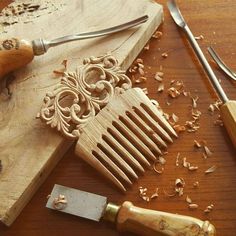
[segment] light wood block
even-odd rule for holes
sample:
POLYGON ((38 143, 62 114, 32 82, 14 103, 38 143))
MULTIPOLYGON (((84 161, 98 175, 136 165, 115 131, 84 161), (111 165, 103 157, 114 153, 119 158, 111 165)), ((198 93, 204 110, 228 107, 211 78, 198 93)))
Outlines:
MULTIPOLYGON (((128 0, 118 0, 114 1, 104 0, 75 0, 67 1, 59 0, 53 2, 57 9, 50 4, 42 15, 36 17, 37 11, 27 18, 29 22, 25 24, 26 19, 19 16, 18 23, 5 28, 6 33, 1 33, 1 40, 12 37, 16 37, 31 40, 38 38, 51 39, 66 35, 103 29, 129 21, 147 13, 150 19, 144 25, 111 36, 69 43, 50 50, 44 55, 36 58, 26 67, 15 72, 15 78, 10 87, 13 96, 8 100, 0 99, 0 157, 3 168, 0 174, 0 221, 7 225, 11 224, 30 199, 37 189, 70 146, 72 142, 64 138, 58 133, 48 127, 35 117, 40 108, 46 91, 51 91, 60 78, 55 76, 52 71, 59 68, 61 63, 64 59, 68 59, 68 70, 75 70, 76 66, 81 63, 83 59, 92 55, 97 56, 111 52, 118 60, 125 71, 163 20, 163 12, 161 6, 149 0, 128 0)), ((34 1, 43 6, 46 1, 34 1)))

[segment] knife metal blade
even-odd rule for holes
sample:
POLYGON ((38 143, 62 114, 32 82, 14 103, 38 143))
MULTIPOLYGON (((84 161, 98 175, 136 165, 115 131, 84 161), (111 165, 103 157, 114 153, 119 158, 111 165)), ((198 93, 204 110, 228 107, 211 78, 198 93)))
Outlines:
POLYGON ((107 199, 106 197, 91 193, 78 190, 73 188, 69 188, 61 185, 55 184, 49 199, 48 200, 46 206, 48 208, 56 210, 60 210, 62 212, 67 213, 85 218, 96 221, 100 221, 101 218, 107 205, 107 199), (65 207, 61 208, 62 209, 55 208, 55 199, 57 199, 59 195, 63 195, 64 196, 67 203, 66 203, 65 207))

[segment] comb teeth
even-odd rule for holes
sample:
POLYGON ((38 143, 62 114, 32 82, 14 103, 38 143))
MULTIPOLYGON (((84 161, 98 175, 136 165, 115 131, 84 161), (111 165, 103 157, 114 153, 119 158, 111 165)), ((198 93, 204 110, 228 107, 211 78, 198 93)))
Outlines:
POLYGON ((133 180, 137 179, 139 174, 144 172, 144 167, 150 166, 150 161, 156 160, 156 156, 162 153, 161 149, 167 147, 167 143, 173 142, 172 137, 178 137, 174 130, 140 88, 134 89, 130 89, 119 95, 114 97, 105 108, 104 108, 84 127, 76 146, 76 152, 78 155, 106 177, 124 192, 127 186, 131 185, 133 180))

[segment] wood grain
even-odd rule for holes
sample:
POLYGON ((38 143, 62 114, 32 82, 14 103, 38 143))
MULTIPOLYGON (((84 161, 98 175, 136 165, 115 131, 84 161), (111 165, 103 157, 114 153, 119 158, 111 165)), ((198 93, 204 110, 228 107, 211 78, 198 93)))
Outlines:
MULTIPOLYGON (((45 2, 40 0, 36 0, 40 10, 34 14, 30 12, 17 16, 13 25, 5 26, 0 38, 10 39, 16 37, 32 40, 40 38, 47 40, 81 32, 89 32, 121 24, 121 16, 128 22, 141 16, 148 15, 148 21, 140 27, 136 27, 112 35, 79 41, 75 47, 75 42, 64 44, 50 50, 46 54, 35 58, 32 63, 14 72, 15 77, 10 86, 11 98, 7 100, 0 99, 0 115, 1 119, 0 132, 0 154, 3 167, 0 178, 0 193, 2 201, 0 203, 0 220, 7 225, 11 224, 31 197, 72 143, 72 141, 46 126, 40 119, 35 119, 42 106, 46 93, 52 91, 60 82, 60 77, 53 75, 53 71, 66 59, 68 71, 76 71, 78 65, 82 64, 84 59, 91 56, 97 57, 110 53, 118 60, 118 64, 123 70, 127 69, 163 20, 163 12, 162 7, 154 2, 142 0, 131 14, 128 9, 133 6, 134 0, 130 1, 119 0, 110 7, 109 2, 93 0, 81 1, 70 1, 68 5, 66 0, 45 2), (110 17, 115 11, 117 14, 110 17)), ((12 50, 15 54, 14 60, 20 62, 32 59, 32 48, 28 54, 27 58, 17 59, 21 54, 21 45, 18 49, 12 50)), ((13 16, 8 12, 10 16, 6 19, 3 14, 0 19, 5 20, 9 24, 10 19, 15 17, 17 10, 23 1, 18 1, 14 6, 13 16)), ((13 42, 7 41, 9 47, 13 42)), ((10 59, 4 54, 5 60, 10 59)), ((13 60, 9 67, 14 65, 13 60)), ((92 91, 87 88, 88 94, 92 91)), ((8 57, 11 54, 8 49, 8 57)), ((7 64, 2 66, 6 68, 7 64)))
MULTIPOLYGON (((189 106, 192 102, 184 96, 172 101, 170 107, 166 103, 168 98, 165 91, 161 94, 157 94, 157 82, 153 80, 154 73, 163 65, 164 77, 164 82, 167 88, 172 79, 183 80, 187 90, 199 96, 198 107, 202 114, 200 121, 201 126, 198 132, 194 134, 185 133, 181 134, 179 139, 168 149, 167 160, 164 173, 159 175, 151 170, 147 170, 144 176, 140 178, 126 194, 122 194, 112 187, 89 166, 74 156, 74 146, 70 149, 24 209, 18 218, 10 228, 0 226, 0 235, 7 236, 29 236, 33 235, 37 236, 46 235, 54 236, 71 235, 96 235, 101 236, 132 235, 128 233, 119 234, 115 231, 115 227, 106 223, 97 223, 50 211, 44 207, 46 203, 46 197, 56 183, 107 196, 111 202, 121 203, 126 200, 132 201, 136 206, 192 216, 204 220, 208 219, 216 226, 217 235, 228 236, 235 235, 236 223, 236 207, 234 203, 236 198, 236 167, 235 150, 224 127, 215 126, 214 121, 218 115, 210 115, 207 109, 210 103, 214 102, 216 96, 206 76, 181 32, 177 29, 165 7, 165 21, 161 28, 163 36, 160 40, 152 39, 150 43, 150 50, 142 52, 139 56, 144 59, 148 80, 143 86, 148 88, 150 97, 157 99, 165 110, 170 113, 174 113, 180 117, 180 123, 184 123, 189 117, 189 106), (184 196, 170 198, 163 195, 163 188, 171 193, 174 180, 179 177, 183 177, 186 183, 184 196), (138 195, 138 186, 147 187, 151 194, 159 186, 160 196, 149 203, 144 202, 138 195), (213 151, 213 155, 207 159, 203 159, 201 151, 193 147, 193 139, 207 141, 209 148, 213 151), (190 172, 184 168, 175 166, 176 156, 178 152, 194 165, 198 165, 199 169, 195 172, 190 172), (189 210, 185 198, 188 194, 193 201, 199 205, 199 209, 189 210), (203 172, 213 165, 218 165, 216 171, 206 176, 203 172), (208 214, 202 213, 208 204, 215 204, 212 212, 208 214), (192 186, 195 181, 199 181, 199 188, 195 190, 192 186), (165 59, 160 55, 164 52, 168 52, 168 57, 165 59)), ((236 4, 235 0, 222 1, 218 0, 204 1, 191 0, 187 1, 178 1, 183 14, 194 34, 198 36, 202 34, 205 38, 198 42, 210 61, 206 51, 207 46, 213 45, 215 49, 225 62, 235 70, 236 44, 235 12, 236 4)), ((236 99, 235 91, 236 85, 232 82, 211 63, 211 64, 223 87, 230 99, 236 99)), ((159 0, 158 2, 165 5, 167 1, 159 0)))

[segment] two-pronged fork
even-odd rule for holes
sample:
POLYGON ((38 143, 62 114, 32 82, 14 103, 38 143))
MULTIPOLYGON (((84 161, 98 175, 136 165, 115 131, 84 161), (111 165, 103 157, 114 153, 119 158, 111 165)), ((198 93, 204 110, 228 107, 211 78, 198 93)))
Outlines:
POLYGON ((212 47, 208 47, 208 51, 213 59, 222 71, 232 79, 235 81, 236 81, 236 72, 235 72, 226 65, 215 51, 212 47))

